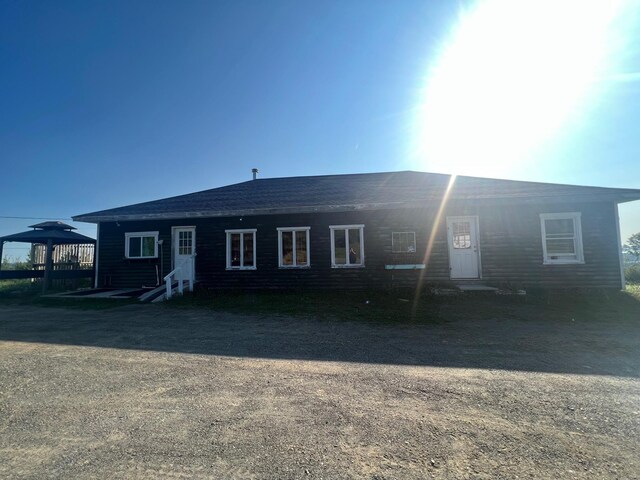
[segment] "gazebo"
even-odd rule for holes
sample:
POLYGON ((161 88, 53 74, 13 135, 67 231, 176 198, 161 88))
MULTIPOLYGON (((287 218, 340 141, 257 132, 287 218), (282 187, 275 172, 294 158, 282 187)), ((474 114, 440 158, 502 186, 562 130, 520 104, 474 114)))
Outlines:
POLYGON ((29 226, 32 230, 0 237, 0 260, 2 256, 4 242, 19 242, 32 244, 32 255, 36 246, 41 246, 44 251, 44 269, 35 269, 33 265, 31 270, 0 271, 0 279, 33 278, 43 278, 43 292, 49 288, 52 279, 74 279, 88 277, 92 277, 95 269, 95 256, 93 251, 96 241, 90 237, 74 232, 75 228, 62 222, 56 221, 49 221, 29 226), (91 246, 91 269, 82 269, 78 268, 65 270, 54 270, 54 252, 58 246, 78 246, 77 252, 80 252, 80 246, 91 246))

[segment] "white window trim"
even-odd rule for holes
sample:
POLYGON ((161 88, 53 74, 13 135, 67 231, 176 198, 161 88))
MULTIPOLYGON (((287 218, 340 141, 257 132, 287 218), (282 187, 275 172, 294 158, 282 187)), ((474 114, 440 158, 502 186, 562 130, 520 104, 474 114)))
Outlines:
MULTIPOLYGON (((563 212, 559 213, 541 213, 540 217, 542 241, 543 253, 543 265, 570 264, 585 264, 584 257, 581 222, 581 212, 563 212), (572 219, 574 226, 574 233, 575 259, 564 258, 550 259, 547 251, 546 225, 545 221, 551 219, 572 219)), ((562 258, 563 255, 554 254, 562 258)))
POLYGON ((330 225, 331 253, 331 264, 332 268, 365 268, 364 243, 364 224, 355 224, 353 225, 330 225), (347 247, 349 243, 348 229, 360 229, 360 253, 361 263, 357 264, 350 264, 349 261, 348 251, 345 260, 348 263, 337 265, 335 262, 335 230, 345 230, 345 240, 347 247))
POLYGON ((232 229, 228 230, 225 230, 226 236, 226 270, 256 270, 257 266, 256 262, 257 254, 256 235, 257 229, 232 229), (241 266, 236 267, 231 265, 231 245, 230 238, 231 234, 240 234, 240 260, 241 266), (253 233, 253 266, 242 266, 244 263, 244 234, 247 233, 253 233))
MULTIPOLYGON (((146 232, 125 232, 125 257, 128 259, 147 259, 158 258, 158 243, 159 231, 148 231, 146 232), (131 257, 129 250, 129 239, 132 237, 154 237, 154 256, 137 256, 131 257)), ((141 254, 142 252, 142 244, 141 246, 141 254)))
POLYGON ((397 254, 410 254, 415 253, 417 252, 416 237, 415 231, 395 231, 393 232, 392 233, 392 253, 397 254), (409 251, 395 251, 394 248, 395 245, 394 240, 394 235, 396 234, 412 234, 413 236, 413 244, 415 249, 413 252, 409 251))
POLYGON ((278 256, 279 268, 288 269, 301 269, 310 268, 311 264, 310 255, 310 234, 309 232, 311 227, 308 226, 304 227, 277 227, 278 235, 278 256), (295 232, 302 232, 302 231, 306 232, 306 241, 307 261, 307 265, 297 265, 295 242, 295 232), (282 232, 293 232, 293 265, 283 265, 282 248, 282 232))

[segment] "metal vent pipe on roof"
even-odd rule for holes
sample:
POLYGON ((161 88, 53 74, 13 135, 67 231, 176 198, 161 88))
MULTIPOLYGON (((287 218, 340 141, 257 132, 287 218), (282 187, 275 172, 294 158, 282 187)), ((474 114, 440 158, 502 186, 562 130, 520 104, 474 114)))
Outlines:
POLYGON ((257 175, 259 171, 257 168, 252 168, 253 180, 256 180, 257 179, 257 175))

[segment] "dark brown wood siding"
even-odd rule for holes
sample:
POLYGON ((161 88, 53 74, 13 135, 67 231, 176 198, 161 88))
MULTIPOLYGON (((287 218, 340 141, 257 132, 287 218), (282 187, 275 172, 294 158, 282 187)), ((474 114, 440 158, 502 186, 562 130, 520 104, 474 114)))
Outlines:
POLYGON ((600 203, 528 205, 478 208, 480 227, 482 274, 486 282, 495 284, 504 283, 527 288, 578 287, 621 288, 621 282, 615 206, 612 202, 600 203), (542 238, 539 213, 558 213, 560 212, 580 212, 585 264, 543 265, 542 238))
POLYGON ((482 279, 484 283, 524 288, 575 287, 620 288, 620 273, 614 207, 613 203, 512 205, 479 203, 475 205, 449 205, 440 217, 434 232, 434 222, 438 205, 417 209, 407 209, 213 218, 100 223, 99 285, 109 282, 113 286, 154 286, 157 280, 156 267, 161 280, 171 269, 171 228, 177 226, 196 226, 196 260, 197 280, 207 288, 374 288, 394 286, 414 287, 421 276, 426 283, 450 282, 446 224, 446 215, 477 215, 479 219, 482 279), (585 265, 543 265, 540 213, 581 211, 585 265), (365 268, 331 269, 330 225, 364 224, 365 268), (310 227, 310 247, 311 269, 278 269, 278 227, 310 227), (257 270, 226 270, 226 229, 257 229, 257 270), (157 231, 163 243, 160 260, 128 260, 124 258, 125 232, 157 231), (416 233, 417 253, 392 254, 392 232, 412 231, 416 233), (386 270, 384 265, 395 264, 409 265, 426 263, 426 270, 386 270), (425 258, 430 237, 432 241, 429 259, 425 258))

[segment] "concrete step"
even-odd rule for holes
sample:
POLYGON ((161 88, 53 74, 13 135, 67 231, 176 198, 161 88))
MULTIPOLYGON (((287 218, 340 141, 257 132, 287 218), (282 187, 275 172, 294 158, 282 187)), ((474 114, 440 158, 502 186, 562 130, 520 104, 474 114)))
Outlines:
POLYGON ((457 284, 456 287, 459 290, 465 292, 494 292, 498 291, 498 288, 480 284, 457 284))

